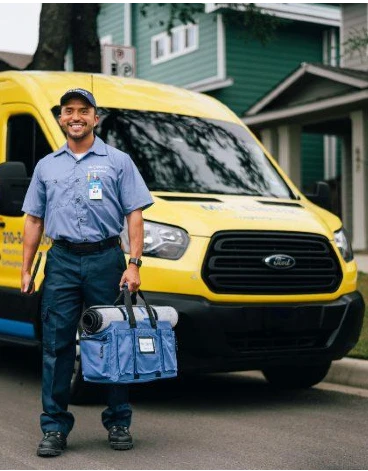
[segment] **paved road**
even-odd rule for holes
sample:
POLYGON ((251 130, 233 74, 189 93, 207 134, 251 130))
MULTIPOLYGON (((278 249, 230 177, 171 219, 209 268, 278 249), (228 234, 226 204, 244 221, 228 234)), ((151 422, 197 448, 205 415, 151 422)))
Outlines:
POLYGON ((122 452, 110 450, 106 438, 106 433, 98 420, 104 405, 96 403, 84 406, 70 406, 76 417, 76 425, 70 436, 68 449, 62 457, 50 459, 37 458, 35 451, 41 435, 38 427, 40 378, 40 356, 30 350, 0 347, 0 469, 7 469, 368 469, 368 397, 315 388, 297 393, 272 391, 264 381, 241 374, 215 375, 185 382, 177 386, 163 388, 160 384, 142 385, 133 391, 134 423, 132 427, 135 443, 133 450, 122 452))

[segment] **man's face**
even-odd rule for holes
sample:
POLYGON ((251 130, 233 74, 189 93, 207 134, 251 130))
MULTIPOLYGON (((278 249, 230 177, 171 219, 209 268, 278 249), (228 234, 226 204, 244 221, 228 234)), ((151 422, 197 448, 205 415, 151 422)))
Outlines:
POLYGON ((61 107, 61 113, 59 117, 59 123, 68 138, 78 141, 82 140, 87 136, 93 133, 93 129, 97 125, 99 118, 96 114, 95 108, 82 99, 76 98, 71 98, 66 104, 61 107))

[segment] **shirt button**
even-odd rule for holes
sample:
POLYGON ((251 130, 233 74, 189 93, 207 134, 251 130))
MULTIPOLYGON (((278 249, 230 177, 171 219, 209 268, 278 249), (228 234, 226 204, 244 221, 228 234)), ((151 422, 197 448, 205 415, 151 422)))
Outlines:
POLYGON ((56 178, 54 181, 53 179, 53 183, 57 183, 57 182, 56 178))
POLYGON ((79 182, 80 181, 79 177, 77 180, 76 178, 76 182, 79 182))
POLYGON ((80 164, 80 161, 77 161, 74 163, 79 164, 80 164))
POLYGON ((78 204, 80 202, 80 198, 77 198, 76 201, 78 204))
POLYGON ((79 221, 82 222, 83 222, 83 218, 80 218, 79 221))

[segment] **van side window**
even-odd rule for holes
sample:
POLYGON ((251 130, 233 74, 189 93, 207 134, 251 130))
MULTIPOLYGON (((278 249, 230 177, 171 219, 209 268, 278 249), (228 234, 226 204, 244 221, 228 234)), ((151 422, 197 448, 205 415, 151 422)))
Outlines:
POLYGON ((46 155, 53 152, 37 121, 33 116, 26 114, 12 115, 8 120, 7 135, 7 161, 23 161, 27 170, 27 176, 31 177, 35 166, 40 159, 46 155))

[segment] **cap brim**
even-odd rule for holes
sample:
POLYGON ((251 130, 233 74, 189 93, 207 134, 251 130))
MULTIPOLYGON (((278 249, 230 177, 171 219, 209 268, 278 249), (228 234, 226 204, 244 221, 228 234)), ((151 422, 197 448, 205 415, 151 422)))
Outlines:
POLYGON ((61 98, 60 103, 61 106, 65 105, 70 99, 75 98, 81 99, 87 103, 91 106, 95 108, 96 108, 96 105, 89 100, 86 96, 81 93, 75 92, 69 92, 71 93, 67 93, 61 98))

